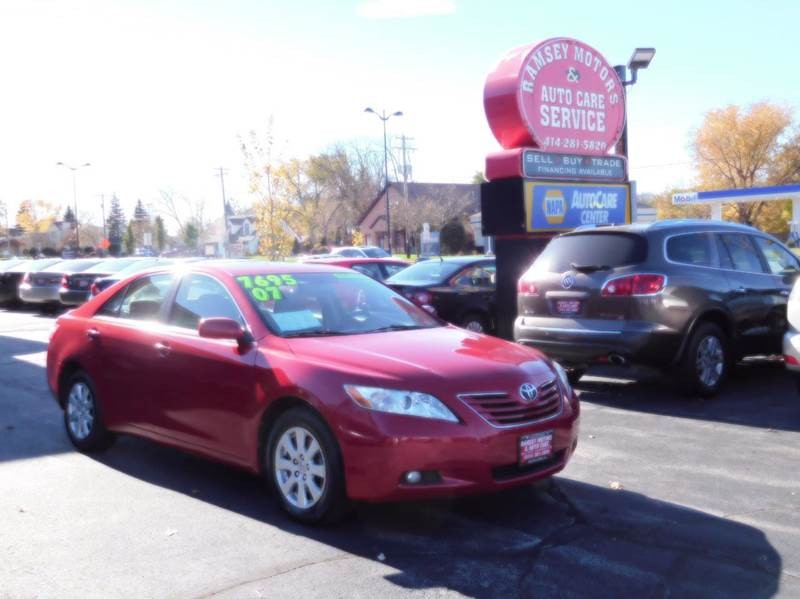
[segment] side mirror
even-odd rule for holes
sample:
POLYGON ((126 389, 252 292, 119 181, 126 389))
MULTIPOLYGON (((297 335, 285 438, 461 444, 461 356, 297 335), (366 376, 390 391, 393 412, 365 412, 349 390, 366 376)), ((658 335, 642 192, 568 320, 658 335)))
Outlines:
POLYGON ((249 333, 237 322, 231 318, 221 317, 203 319, 200 323, 198 333, 200 337, 211 339, 222 339, 233 340, 242 345, 251 343, 252 339, 249 333))

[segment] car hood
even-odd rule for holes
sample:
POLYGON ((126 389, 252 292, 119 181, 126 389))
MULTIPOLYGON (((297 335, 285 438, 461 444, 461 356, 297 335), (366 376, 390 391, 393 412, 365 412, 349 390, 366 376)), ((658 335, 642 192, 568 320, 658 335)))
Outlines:
POLYGON ((471 332, 451 326, 437 328, 335 337, 289 339, 289 347, 298 359, 354 376, 354 384, 384 385, 394 388, 425 391, 446 389, 456 393, 516 390, 523 382, 540 383, 554 379, 555 375, 547 361, 538 351, 496 338, 471 332))

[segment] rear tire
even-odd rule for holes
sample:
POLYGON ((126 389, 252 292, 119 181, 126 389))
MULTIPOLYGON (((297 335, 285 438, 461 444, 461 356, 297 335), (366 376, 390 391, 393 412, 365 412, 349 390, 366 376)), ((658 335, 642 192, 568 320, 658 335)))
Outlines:
POLYGON ((102 417, 102 413, 95 388, 90 378, 85 372, 80 371, 71 376, 63 391, 62 404, 64 408, 64 421, 67 434, 74 447, 84 453, 95 453, 107 450, 115 442, 115 435, 106 428, 102 417))
POLYGON ((731 362, 727 339, 719 326, 706 322, 698 325, 691 335, 678 369, 679 384, 687 394, 692 394, 704 397, 712 397, 718 394, 726 379, 730 370, 731 362))
POLYGON ((488 334, 489 328, 487 321, 481 314, 475 313, 470 313, 462 319, 459 326, 472 332, 488 334))
POLYGON ((282 507, 291 517, 306 524, 332 524, 342 519, 346 513, 348 504, 346 495, 343 463, 338 444, 333 434, 322 418, 310 409, 302 408, 293 408, 280 415, 269 433, 264 471, 272 488, 282 507))

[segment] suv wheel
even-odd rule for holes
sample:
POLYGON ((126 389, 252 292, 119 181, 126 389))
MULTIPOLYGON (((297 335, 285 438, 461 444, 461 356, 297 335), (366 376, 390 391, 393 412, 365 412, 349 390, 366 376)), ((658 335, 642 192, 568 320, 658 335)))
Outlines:
POLYGON ((704 397, 711 397, 718 393, 728 373, 729 359, 726 337, 717 325, 710 323, 702 323, 695 330, 690 339, 681 363, 679 371, 680 379, 687 392, 698 394, 704 397))

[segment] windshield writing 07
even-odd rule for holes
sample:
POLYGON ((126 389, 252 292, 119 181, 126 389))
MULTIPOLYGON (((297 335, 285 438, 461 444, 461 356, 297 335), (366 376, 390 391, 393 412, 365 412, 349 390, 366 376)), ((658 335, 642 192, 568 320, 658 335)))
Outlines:
POLYGON ((287 337, 344 335, 363 334, 439 326, 439 322, 428 314, 380 283, 357 272, 334 273, 237 275, 236 280, 269 328, 276 334, 287 337))

